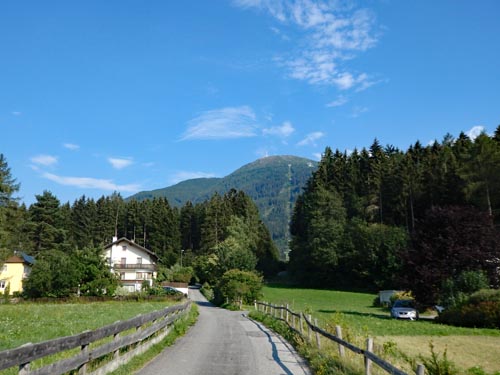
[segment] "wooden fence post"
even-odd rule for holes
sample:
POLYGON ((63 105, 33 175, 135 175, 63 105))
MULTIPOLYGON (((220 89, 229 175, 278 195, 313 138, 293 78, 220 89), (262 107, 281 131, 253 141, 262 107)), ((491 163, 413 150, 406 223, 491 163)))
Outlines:
POLYGON ((289 306, 290 305, 286 304, 286 321, 288 325, 289 319, 289 306))
POLYGON ((303 317, 301 313, 299 316, 300 332, 300 334, 303 335, 303 317))
MULTIPOLYGON (((368 358, 365 355, 365 373, 366 375, 370 375, 371 373, 371 367, 372 361, 368 358)), ((368 338, 366 341, 366 345, 367 345, 366 351, 371 352, 373 351, 373 340, 372 338, 368 338)))
MULTIPOLYGON (((81 375, 86 375, 87 373, 87 363, 86 361, 78 370, 78 374, 81 375)), ((89 353, 88 352, 89 346, 89 344, 86 344, 81 346, 81 352, 85 354, 89 353)))
POLYGON ((416 371, 416 375, 424 375, 425 373, 425 366, 422 364, 418 364, 417 367, 416 371))
MULTIPOLYGON (((120 355, 120 350, 118 349, 114 351, 113 356, 113 360, 115 361, 119 359, 120 355)), ((118 341, 120 337, 120 333, 117 333, 113 335, 113 341, 118 341)))
POLYGON ((258 301, 254 300, 254 308, 257 312, 258 311, 258 307, 257 302, 258 301))
MULTIPOLYGON (((316 343, 319 350, 321 348, 321 344, 320 337, 319 333, 317 331, 315 332, 316 338, 316 343)), ((315 327, 318 327, 318 323, 316 318, 315 317, 314 322, 315 327)))
POLYGON ((280 318, 283 319, 284 312, 283 309, 283 305, 281 305, 280 314, 280 318))
MULTIPOLYGON (((341 326, 337 325, 335 327, 336 336, 340 339, 342 339, 342 330, 341 326)), ((339 344, 338 343, 339 353, 340 357, 345 357, 345 349, 343 345, 339 344)))
POLYGON ((308 338, 310 342, 311 340, 311 329, 310 325, 312 318, 311 314, 308 314, 308 318, 309 324, 307 324, 308 330, 308 338))

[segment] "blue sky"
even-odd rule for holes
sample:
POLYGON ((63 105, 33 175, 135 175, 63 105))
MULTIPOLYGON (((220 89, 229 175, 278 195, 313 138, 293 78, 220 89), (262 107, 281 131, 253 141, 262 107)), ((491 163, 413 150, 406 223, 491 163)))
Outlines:
POLYGON ((468 1, 384 0, 348 1, 279 0, 147 1, 115 0, 56 1, 5 0, 0 3, 0 152, 4 154, 14 175, 21 184, 20 197, 29 205, 45 190, 51 191, 63 202, 71 202, 83 195, 95 198, 118 191, 125 197, 139 191, 161 188, 192 177, 224 176, 263 156, 288 154, 318 159, 326 146, 343 150, 368 147, 376 136, 382 144, 392 144, 404 149, 419 139, 424 145, 449 133, 486 131, 491 134, 500 122, 500 2, 493 0, 468 1))

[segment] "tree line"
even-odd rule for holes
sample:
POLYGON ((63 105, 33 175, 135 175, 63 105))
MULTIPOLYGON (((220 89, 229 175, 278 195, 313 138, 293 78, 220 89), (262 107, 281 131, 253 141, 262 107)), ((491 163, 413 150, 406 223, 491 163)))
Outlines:
POLYGON ((376 139, 370 147, 348 153, 326 148, 319 165, 296 203, 291 224, 292 239, 289 268, 298 283, 317 286, 379 290, 410 288, 423 302, 434 303, 438 301, 445 280, 458 278, 463 271, 485 272, 491 285, 498 285, 498 268, 500 264, 499 236, 497 227, 500 210, 500 125, 492 136, 484 133, 473 139, 462 132, 456 139, 448 133, 442 140, 425 146, 417 142, 404 151, 390 145, 383 147, 376 139))
POLYGON ((82 292, 93 293, 111 286, 101 254, 105 245, 110 244, 113 236, 127 238, 156 253, 159 257, 160 277, 165 278, 172 274, 174 264, 178 268, 181 256, 185 270, 176 272, 182 274, 200 274, 199 280, 213 283, 228 270, 235 268, 248 271, 256 271, 266 275, 275 272, 278 262, 278 252, 267 229, 260 219, 257 208, 251 199, 241 191, 231 190, 223 195, 215 194, 205 202, 193 205, 190 201, 180 208, 172 207, 166 198, 157 198, 141 201, 125 200, 117 193, 96 200, 83 196, 70 203, 61 203, 55 195, 48 191, 35 196, 36 201, 28 207, 19 203, 15 195, 20 186, 13 176, 4 156, 0 153, 0 256, 2 262, 17 249, 35 257, 37 261, 33 271, 38 279, 36 285, 28 281, 26 289, 36 291, 57 284, 62 295, 66 294, 78 284, 82 292))

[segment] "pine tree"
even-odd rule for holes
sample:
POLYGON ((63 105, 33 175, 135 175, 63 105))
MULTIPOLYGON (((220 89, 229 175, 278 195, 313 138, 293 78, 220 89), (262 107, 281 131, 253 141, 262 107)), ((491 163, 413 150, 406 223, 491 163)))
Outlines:
POLYGON ((12 253, 14 249, 18 244, 17 241, 22 236, 19 236, 19 231, 22 224, 21 217, 17 202, 18 199, 13 196, 17 191, 18 193, 20 186, 12 175, 6 159, 3 154, 0 154, 0 265, 7 258, 8 254, 12 253))
POLYGON ((33 254, 37 255, 45 251, 56 249, 62 249, 66 245, 66 232, 64 229, 64 222, 59 200, 49 191, 44 191, 42 195, 36 195, 36 202, 30 206, 29 211, 30 220, 29 225, 30 237, 33 243, 33 254))

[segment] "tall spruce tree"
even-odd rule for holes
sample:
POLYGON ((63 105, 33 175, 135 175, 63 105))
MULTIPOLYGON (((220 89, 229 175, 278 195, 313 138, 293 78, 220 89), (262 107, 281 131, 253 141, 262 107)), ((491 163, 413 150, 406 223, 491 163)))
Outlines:
POLYGON ((6 159, 3 154, 0 153, 0 263, 1 265, 8 255, 13 252, 18 243, 20 229, 22 225, 22 212, 20 212, 17 202, 19 200, 13 195, 19 191, 20 186, 12 175, 6 159))
POLYGON ((59 200, 49 191, 45 191, 40 195, 36 195, 36 202, 29 207, 29 232, 33 247, 33 254, 37 255, 45 251, 56 249, 59 250, 66 248, 66 232, 64 229, 65 224, 59 200))

